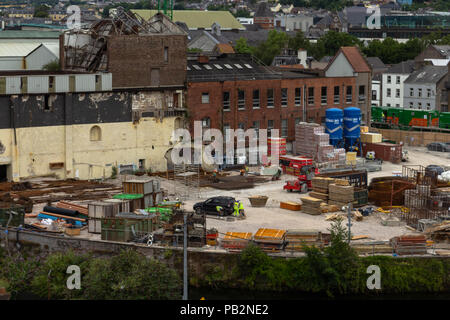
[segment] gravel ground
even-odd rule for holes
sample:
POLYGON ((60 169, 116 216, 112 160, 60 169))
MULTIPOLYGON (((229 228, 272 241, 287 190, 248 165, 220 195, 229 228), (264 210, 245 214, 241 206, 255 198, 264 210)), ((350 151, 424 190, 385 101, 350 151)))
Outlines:
MULTIPOLYGON (((301 197, 305 196, 298 193, 288 193, 282 189, 286 180, 291 180, 293 176, 283 175, 279 181, 269 182, 251 189, 231 191, 216 190, 211 188, 202 188, 200 194, 192 193, 191 199, 185 201, 184 208, 192 211, 192 206, 197 202, 202 201, 210 197, 219 195, 232 196, 239 200, 243 201, 247 219, 230 222, 213 218, 207 218, 207 228, 217 228, 221 234, 229 231, 240 232, 250 232, 254 233, 260 228, 299 229, 316 229, 326 233, 330 227, 331 221, 325 221, 325 214, 315 216, 296 211, 290 211, 279 208, 280 201, 287 201, 300 202, 301 197), (269 197, 266 207, 262 208, 251 207, 248 197, 254 195, 265 195, 269 197)), ((409 162, 405 163, 395 164, 388 162, 383 163, 382 171, 369 173, 369 180, 374 177, 385 176, 391 176, 393 171, 402 171, 402 164, 426 166, 432 164, 444 166, 450 166, 450 153, 430 152, 423 147, 405 147, 409 154, 409 162)), ((359 221, 352 221, 352 234, 357 235, 366 235, 375 240, 388 240, 392 237, 412 232, 404 226, 393 227, 380 225, 382 213, 377 212, 359 221)), ((172 191, 171 182, 162 181, 162 186, 172 191)))

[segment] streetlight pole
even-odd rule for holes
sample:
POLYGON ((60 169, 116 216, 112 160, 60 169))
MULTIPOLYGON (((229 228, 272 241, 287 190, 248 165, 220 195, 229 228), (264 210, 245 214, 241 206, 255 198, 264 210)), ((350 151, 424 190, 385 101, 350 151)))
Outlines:
POLYGON ((184 224, 183 228, 184 232, 184 238, 183 253, 184 257, 183 266, 183 300, 188 300, 188 275, 187 254, 187 231, 188 233, 187 226, 187 215, 185 212, 184 217, 184 224))

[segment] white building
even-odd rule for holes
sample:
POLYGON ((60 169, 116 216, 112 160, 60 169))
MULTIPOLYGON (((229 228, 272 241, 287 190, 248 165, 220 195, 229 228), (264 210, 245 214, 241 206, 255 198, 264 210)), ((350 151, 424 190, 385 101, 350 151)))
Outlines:
POLYGON ((372 80, 372 89, 371 102, 372 106, 381 106, 381 77, 374 77, 372 80))
POLYGON ((404 108, 403 100, 404 94, 404 82, 411 74, 414 70, 414 61, 409 60, 394 65, 385 72, 382 76, 382 81, 381 85, 382 91, 381 100, 380 102, 381 106, 397 108, 404 108))
POLYGON ((58 59, 59 57, 59 44, 24 43, 19 42, 17 43, 7 43, 0 45, 0 70, 42 70, 43 66, 48 63, 58 59))

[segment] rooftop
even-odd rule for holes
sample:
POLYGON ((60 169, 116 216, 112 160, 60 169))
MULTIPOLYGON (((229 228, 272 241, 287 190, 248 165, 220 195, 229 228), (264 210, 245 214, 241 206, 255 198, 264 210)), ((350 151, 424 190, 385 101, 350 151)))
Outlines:
POLYGON ((433 83, 433 84, 438 82, 447 75, 448 67, 427 65, 420 69, 414 72, 406 79, 404 83, 433 83))
POLYGON ((409 74, 413 72, 414 72, 414 61, 412 60, 406 60, 408 61, 404 61, 397 64, 392 65, 386 72, 386 73, 405 74, 409 74))
MULTIPOLYGON (((173 22, 185 22, 189 29, 200 29, 198 28, 210 29, 214 23, 218 23, 222 29, 238 29, 245 30, 245 27, 228 11, 211 11, 189 10, 173 10, 173 22)), ((158 13, 158 10, 130 10, 133 12, 138 14, 146 20, 158 13)))
POLYGON ((57 31, 49 31, 29 30, 2 30, 4 31, 0 31, 0 39, 58 39, 61 32, 57 31))

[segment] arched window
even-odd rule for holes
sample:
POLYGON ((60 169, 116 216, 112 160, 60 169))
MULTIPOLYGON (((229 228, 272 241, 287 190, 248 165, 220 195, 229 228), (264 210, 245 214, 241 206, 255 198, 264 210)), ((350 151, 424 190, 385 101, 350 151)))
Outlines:
POLYGON ((98 126, 93 126, 90 131, 90 140, 93 141, 100 141, 101 139, 101 128, 98 126))

